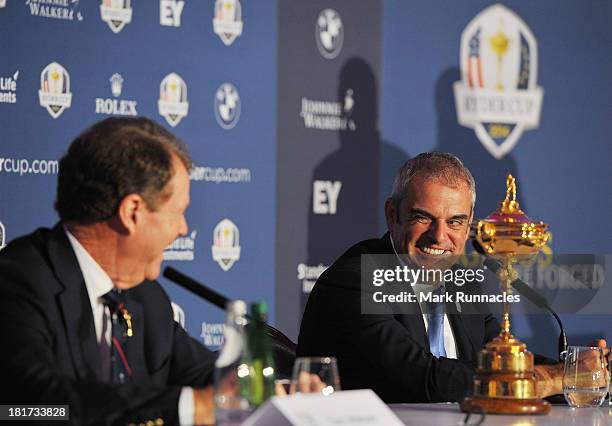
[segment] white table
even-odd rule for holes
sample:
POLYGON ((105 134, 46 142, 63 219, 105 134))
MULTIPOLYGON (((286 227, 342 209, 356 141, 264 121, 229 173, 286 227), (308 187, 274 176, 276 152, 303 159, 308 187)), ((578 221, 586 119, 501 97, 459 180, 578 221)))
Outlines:
MULTIPOLYGON (((553 406, 551 412, 547 415, 496 415, 490 414, 485 416, 483 426, 539 426, 543 425, 558 426, 592 426, 612 426, 612 410, 605 401, 605 405, 599 408, 587 408, 573 409, 566 406, 553 406)), ((393 411, 406 425, 413 426, 435 425, 440 426, 456 426, 463 425, 466 414, 460 411, 458 404, 454 403, 443 403, 439 404, 390 404, 389 406, 393 411)), ((467 424, 472 425, 479 424, 480 415, 472 414, 467 424)))

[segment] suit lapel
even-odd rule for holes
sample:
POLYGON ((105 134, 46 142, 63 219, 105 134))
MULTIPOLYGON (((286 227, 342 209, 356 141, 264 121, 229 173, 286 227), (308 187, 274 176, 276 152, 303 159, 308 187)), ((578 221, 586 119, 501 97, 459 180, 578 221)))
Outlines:
POLYGON ((52 230, 48 245, 50 260, 58 279, 64 287, 63 291, 58 295, 59 306, 64 322, 67 338, 72 356, 74 366, 78 377, 82 379, 96 377, 101 380, 101 363, 98 345, 96 339, 93 316, 84 280, 75 254, 60 222, 52 230))
MULTIPOLYGON (((424 348, 429 352, 429 343, 421 310, 418 303, 410 303, 402 306, 401 313, 394 315, 395 319, 401 323, 404 327, 417 342, 421 341, 424 348)), ((384 258, 389 262, 383 266, 387 269, 394 269, 399 263, 392 245, 389 232, 386 232, 380 240, 380 253, 385 253, 389 256, 384 258)), ((406 286, 405 291, 409 292, 414 294, 412 287, 406 286)))

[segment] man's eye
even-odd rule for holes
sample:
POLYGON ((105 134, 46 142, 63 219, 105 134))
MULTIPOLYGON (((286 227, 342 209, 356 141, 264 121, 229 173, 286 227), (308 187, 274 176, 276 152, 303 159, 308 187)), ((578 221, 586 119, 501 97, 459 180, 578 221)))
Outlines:
POLYGON ((458 219, 456 220, 452 220, 448 221, 448 225, 451 227, 458 228, 463 226, 464 225, 464 221, 458 219))
POLYGON ((427 217, 419 215, 415 215, 410 218, 411 222, 426 223, 432 222, 431 221, 431 219, 427 217))

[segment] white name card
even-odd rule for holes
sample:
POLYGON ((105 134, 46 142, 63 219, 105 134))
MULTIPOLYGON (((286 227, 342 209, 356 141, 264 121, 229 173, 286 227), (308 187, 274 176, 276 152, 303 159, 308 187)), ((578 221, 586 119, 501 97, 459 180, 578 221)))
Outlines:
POLYGON ((367 426, 403 426, 404 424, 371 389, 336 392, 328 397, 321 394, 299 394, 283 397, 274 397, 250 416, 241 426, 346 426, 350 425, 367 426))

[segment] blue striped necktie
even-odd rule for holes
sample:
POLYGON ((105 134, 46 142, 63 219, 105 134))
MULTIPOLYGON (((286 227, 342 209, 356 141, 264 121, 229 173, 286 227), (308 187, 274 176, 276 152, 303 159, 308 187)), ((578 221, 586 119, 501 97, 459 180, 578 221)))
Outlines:
POLYGON ((110 371, 110 381, 116 383, 125 383, 133 373, 128 363, 125 349, 127 340, 132 335, 131 318, 125 306, 124 299, 120 289, 114 289, 105 294, 101 298, 103 304, 108 307, 111 314, 112 330, 111 328, 110 371))
POLYGON ((446 353, 444 345, 444 312, 445 304, 442 302, 434 302, 433 298, 444 294, 444 286, 440 286, 440 287, 432 291, 432 301, 428 305, 428 311, 427 315, 428 323, 428 329, 427 331, 430 348, 430 352, 437 357, 446 357, 446 353))

